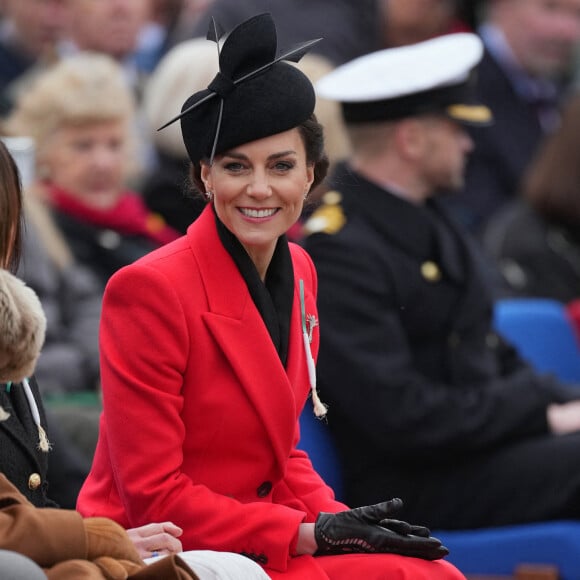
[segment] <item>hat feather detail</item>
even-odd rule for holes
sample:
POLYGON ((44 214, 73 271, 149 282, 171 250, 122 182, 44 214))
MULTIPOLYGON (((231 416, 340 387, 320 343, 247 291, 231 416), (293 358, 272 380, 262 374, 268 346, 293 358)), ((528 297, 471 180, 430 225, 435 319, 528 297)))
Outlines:
POLYGON ((219 71, 207 88, 191 95, 184 103, 180 113, 162 126, 159 131, 180 119, 183 139, 190 158, 194 163, 207 158, 211 164, 215 155, 238 145, 281 132, 297 126, 304 121, 313 113, 315 101, 314 89, 305 75, 285 61, 298 62, 311 47, 322 39, 316 39, 301 43, 278 54, 276 27, 270 13, 264 13, 253 17, 240 24, 229 33, 223 35, 223 29, 215 21, 211 22, 207 38, 218 43, 219 71))

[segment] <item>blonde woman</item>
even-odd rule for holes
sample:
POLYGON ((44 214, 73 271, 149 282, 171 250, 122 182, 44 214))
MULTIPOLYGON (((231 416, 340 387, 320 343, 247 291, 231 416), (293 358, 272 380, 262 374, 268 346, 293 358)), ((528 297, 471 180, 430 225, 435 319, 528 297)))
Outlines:
POLYGON ((109 57, 93 53, 79 53, 60 62, 40 77, 18 101, 13 113, 6 123, 6 129, 10 134, 31 136, 35 139, 37 183, 35 189, 52 208, 56 222, 64 234, 78 262, 89 266, 104 284, 117 269, 178 236, 160 217, 147 209, 140 196, 125 187, 137 155, 135 144, 134 102, 119 65, 109 57))

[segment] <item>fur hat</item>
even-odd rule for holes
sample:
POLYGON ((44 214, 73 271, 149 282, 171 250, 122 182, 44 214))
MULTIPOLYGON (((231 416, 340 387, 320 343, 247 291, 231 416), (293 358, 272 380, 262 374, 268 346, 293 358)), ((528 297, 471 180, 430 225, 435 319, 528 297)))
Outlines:
POLYGON ((292 129, 308 119, 314 112, 315 96, 312 84, 302 72, 284 60, 297 62, 317 40, 307 42, 277 55, 277 33, 271 14, 265 13, 253 17, 243 22, 226 35, 214 21, 208 34, 208 39, 217 43, 219 52, 219 71, 207 88, 192 95, 186 100, 179 115, 164 125, 161 129, 180 119, 184 143, 191 161, 196 163, 204 159, 212 161, 214 156, 242 144, 292 129))
POLYGON ((6 270, 0 269, 0 382, 19 382, 32 374, 45 339, 46 319, 40 302, 35 292, 19 279, 6 270))

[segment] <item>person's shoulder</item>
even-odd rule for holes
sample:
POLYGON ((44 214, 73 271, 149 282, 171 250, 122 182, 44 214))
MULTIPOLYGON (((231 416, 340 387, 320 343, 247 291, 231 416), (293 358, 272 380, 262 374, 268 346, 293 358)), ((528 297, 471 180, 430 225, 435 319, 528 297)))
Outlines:
POLYGON ((120 285, 134 285, 144 281, 160 278, 164 278, 168 280, 185 269, 192 271, 193 267, 185 267, 184 262, 191 259, 190 248, 186 236, 182 236, 176 240, 168 243, 146 254, 133 262, 118 269, 109 279, 107 283, 107 291, 120 285))
POLYGON ((330 190, 323 195, 321 199, 321 203, 304 223, 303 228, 303 234, 307 238, 315 234, 324 234, 332 236, 339 234, 347 223, 346 215, 342 203, 342 194, 336 190, 330 190))

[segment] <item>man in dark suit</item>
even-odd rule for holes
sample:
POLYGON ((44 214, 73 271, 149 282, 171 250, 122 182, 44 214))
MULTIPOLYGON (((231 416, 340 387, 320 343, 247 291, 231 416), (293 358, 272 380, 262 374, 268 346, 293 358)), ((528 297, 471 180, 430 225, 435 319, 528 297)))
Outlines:
POLYGON ((454 194, 445 200, 467 227, 479 234, 493 213, 517 194, 520 180, 542 139, 557 127, 559 120, 559 107, 568 90, 574 53, 580 39, 580 0, 489 0, 486 17, 478 32, 484 42, 485 53, 477 69, 479 99, 494 111, 495 125, 490 129, 471 128, 470 133, 476 146, 466 168, 465 186, 459 194, 454 194))
POLYGON ((335 70, 316 84, 319 96, 340 101, 352 144, 352 157, 335 169, 321 207, 307 220, 305 246, 315 262, 319 278, 320 347, 318 373, 321 397, 328 405, 328 423, 342 457, 347 500, 356 506, 374 502, 385 494, 399 496, 405 501, 405 518, 423 521, 436 528, 470 528, 563 518, 580 518, 580 389, 560 384, 554 377, 538 375, 492 327, 493 298, 488 265, 463 229, 454 223, 438 198, 438 191, 462 188, 465 158, 474 146, 465 128, 465 124, 489 125, 491 111, 473 100, 470 72, 482 56, 482 44, 476 35, 452 35, 405 48, 384 50, 361 58, 335 70))

